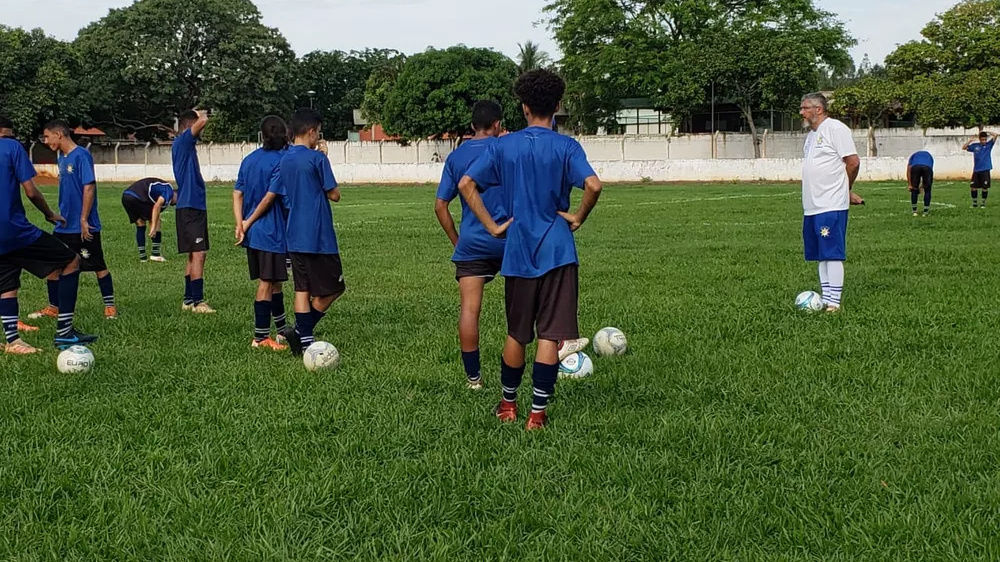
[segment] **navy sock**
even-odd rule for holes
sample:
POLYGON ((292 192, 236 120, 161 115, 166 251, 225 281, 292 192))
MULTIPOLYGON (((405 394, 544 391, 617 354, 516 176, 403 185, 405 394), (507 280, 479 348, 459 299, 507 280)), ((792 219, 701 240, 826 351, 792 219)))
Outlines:
POLYGON ((153 236, 151 237, 152 245, 152 255, 155 257, 161 257, 161 249, 162 233, 158 232, 153 236))
POLYGON ((917 207, 919 195, 919 191, 912 191, 911 194, 911 200, 912 210, 915 214, 917 211, 917 207))
POLYGON ((7 343, 12 343, 19 338, 17 328, 19 312, 17 296, 9 298, 4 298, 0 299, 0 324, 2 324, 5 337, 7 343))
POLYGON ((982 189, 981 197, 984 203, 987 200, 989 191, 985 189, 983 191, 982 189))
POLYGON ((503 358, 501 358, 501 381, 503 396, 503 400, 509 402, 517 402, 517 391, 521 383, 525 367, 524 365, 518 368, 508 366, 503 358))
POLYGON ((311 312, 305 313, 300 313, 296 312, 296 321, 295 332, 299 335, 303 349, 307 349, 315 341, 314 336, 314 317, 311 312))
POLYGON ((271 303, 267 301, 255 301, 254 306, 255 325, 254 340, 259 342, 264 340, 270 336, 270 329, 271 303))
POLYGON ((462 360, 468 380, 473 382, 481 380, 481 373, 480 352, 477 348, 477 350, 469 352, 462 351, 462 360))
POLYGON ((558 375, 558 364, 553 365, 549 365, 536 362, 533 367, 532 377, 533 381, 533 389, 532 412, 544 412, 553 393, 558 375))
POLYGON ((112 275, 110 273, 103 278, 98 278, 99 287, 102 295, 105 307, 111 307, 115 306, 115 301, 112 275))
POLYGON ((312 324, 313 328, 318 325, 319 322, 324 318, 326 314, 325 312, 321 312, 313 307, 311 307, 311 314, 313 319, 312 324))
POLYGON ((973 206, 977 205, 978 195, 978 190, 974 189, 972 190, 971 191, 971 195, 973 202, 973 206))
POLYGON ((183 303, 186 305, 193 305, 192 294, 192 283, 190 275, 185 275, 185 288, 184 299, 183 303))
POLYGON ((192 303, 196 306, 204 301, 204 279, 191 279, 191 297, 192 303))
POLYGON ((59 280, 47 280, 47 289, 48 293, 49 305, 53 307, 58 308, 59 296, 59 280))
POLYGON ((140 259, 143 261, 147 261, 146 247, 145 243, 146 237, 146 226, 136 226, 136 240, 139 252, 140 259))
POLYGON ((59 281, 59 294, 58 298, 59 306, 59 311, 57 327, 57 336, 67 336, 73 332, 73 320, 76 304, 79 284, 80 272, 78 271, 74 273, 62 275, 59 281))
POLYGON ((273 319, 276 330, 280 333, 284 331, 286 327, 286 316, 284 300, 282 293, 276 293, 272 295, 271 304, 271 315, 273 319))

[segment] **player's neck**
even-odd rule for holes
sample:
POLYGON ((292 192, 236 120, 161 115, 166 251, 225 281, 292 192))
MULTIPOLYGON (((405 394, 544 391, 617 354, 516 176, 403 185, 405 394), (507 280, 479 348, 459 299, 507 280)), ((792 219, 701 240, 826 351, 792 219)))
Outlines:
POLYGON ((828 115, 822 115, 811 127, 812 130, 815 131, 820 127, 820 125, 828 119, 828 115))
POLYGON ((474 135, 470 140, 483 140, 494 136, 485 131, 476 131, 474 135))
POLYGON ((293 146, 301 146, 311 150, 314 149, 309 139, 305 137, 296 137, 293 141, 293 146))
POLYGON ((525 116, 526 118, 528 127, 538 127, 552 130, 552 116, 544 117, 538 117, 530 114, 525 116))
POLYGON ((64 155, 68 155, 78 147, 76 143, 72 141, 65 141, 59 148, 64 155))

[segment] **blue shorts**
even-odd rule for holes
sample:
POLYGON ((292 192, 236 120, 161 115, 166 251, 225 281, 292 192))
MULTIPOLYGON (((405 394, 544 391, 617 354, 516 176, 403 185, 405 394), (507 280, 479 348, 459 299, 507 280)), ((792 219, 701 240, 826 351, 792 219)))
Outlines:
POLYGON ((846 235, 848 219, 848 210, 827 212, 812 216, 805 216, 803 223, 804 254, 807 261, 846 261, 846 235))

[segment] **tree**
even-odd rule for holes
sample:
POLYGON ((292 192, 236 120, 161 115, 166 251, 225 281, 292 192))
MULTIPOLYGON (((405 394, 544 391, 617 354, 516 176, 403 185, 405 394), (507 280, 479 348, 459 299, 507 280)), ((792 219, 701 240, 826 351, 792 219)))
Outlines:
POLYGON ((923 127, 937 127, 958 126, 983 129, 986 125, 1000 123, 1000 92, 997 87, 1000 82, 1000 68, 992 68, 958 73, 954 75, 934 78, 919 77, 903 86, 909 91, 910 106, 923 127))
POLYGON ((144 136, 163 136, 172 125, 175 114, 196 106, 213 109, 227 116, 205 133, 207 137, 245 136, 254 133, 261 117, 271 113, 284 114, 290 111, 295 92, 289 88, 296 59, 287 42, 276 29, 263 26, 259 12, 251 0, 139 0, 129 7, 111 10, 108 15, 82 30, 75 43, 82 56, 87 90, 85 94, 94 122, 144 136), (224 130, 218 125, 224 121, 231 124, 224 130))
POLYGON ((407 58, 401 54, 397 54, 388 58, 375 66, 366 82, 364 95, 361 107, 363 117, 370 123, 384 123, 384 110, 386 101, 405 65, 407 58))
POLYGON ((385 99, 381 123, 388 134, 397 135, 407 139, 438 138, 446 134, 459 137, 469 131, 471 119, 470 109, 480 99, 492 99, 503 105, 505 125, 509 130, 523 127, 523 114, 513 94, 513 83, 517 76, 517 65, 503 54, 491 50, 457 46, 442 50, 432 49, 409 58, 385 99))
POLYGON ((77 80, 79 62, 78 57, 70 45, 45 35, 41 29, 28 31, 0 26, 0 111, 13 121, 16 133, 23 140, 37 137, 46 121, 59 117, 77 121, 85 109, 79 97, 77 80))
POLYGON ((548 67, 551 63, 551 59, 547 53, 541 49, 539 45, 529 40, 523 44, 518 44, 519 50, 518 63, 518 72, 522 74, 531 70, 548 67))
POLYGON ((877 145, 875 141, 874 128, 881 125, 886 116, 893 114, 899 115, 903 112, 905 96, 903 89, 897 84, 889 79, 870 76, 862 79, 854 85, 838 89, 834 92, 831 113, 838 117, 848 118, 855 124, 865 123, 868 128, 868 145, 872 152, 869 156, 877 156, 877 145))

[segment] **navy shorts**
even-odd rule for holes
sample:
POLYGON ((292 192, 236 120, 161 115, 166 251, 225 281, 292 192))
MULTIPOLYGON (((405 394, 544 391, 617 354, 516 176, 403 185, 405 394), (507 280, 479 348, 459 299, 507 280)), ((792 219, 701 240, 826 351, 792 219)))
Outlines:
POLYGON ((848 211, 842 211, 832 211, 804 217, 803 228, 804 253, 806 261, 846 261, 846 235, 848 219, 848 211))

